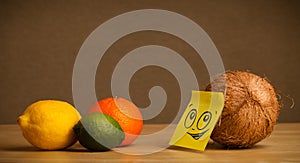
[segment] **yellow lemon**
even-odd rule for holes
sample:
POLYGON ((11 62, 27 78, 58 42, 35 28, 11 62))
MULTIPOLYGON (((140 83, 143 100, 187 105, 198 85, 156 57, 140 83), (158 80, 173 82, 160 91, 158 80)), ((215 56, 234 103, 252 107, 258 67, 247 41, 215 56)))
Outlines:
POLYGON ((47 150, 54 150, 66 148, 74 144, 77 140, 72 128, 80 119, 80 115, 76 109, 73 106, 66 102, 55 100, 42 100, 37 102, 36 102, 27 107, 23 114, 18 118, 18 123, 21 129, 26 140, 36 147, 47 150))

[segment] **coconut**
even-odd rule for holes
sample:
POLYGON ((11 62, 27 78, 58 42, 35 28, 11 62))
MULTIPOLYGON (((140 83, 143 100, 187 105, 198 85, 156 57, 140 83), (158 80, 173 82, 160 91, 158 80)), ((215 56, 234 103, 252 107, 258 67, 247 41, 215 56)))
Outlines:
POLYGON ((225 96, 225 102, 223 110, 219 120, 212 133, 211 138, 216 142, 229 148, 248 148, 259 142, 271 134, 278 118, 280 107, 274 88, 267 80, 252 73, 237 71, 231 71, 218 76, 207 86, 206 91, 212 91, 223 92, 225 96))

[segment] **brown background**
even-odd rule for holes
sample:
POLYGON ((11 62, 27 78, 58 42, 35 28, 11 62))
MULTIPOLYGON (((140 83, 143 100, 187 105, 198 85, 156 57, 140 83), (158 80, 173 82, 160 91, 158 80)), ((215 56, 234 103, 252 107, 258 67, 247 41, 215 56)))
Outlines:
MULTIPOLYGON (((298 0, 290 1, 281 0, 249 1, 232 0, 222 1, 153 1, 147 0, 111 1, 73 0, 66 1, 56 0, 52 1, 32 0, 25 1, 17 0, 0 0, 0 7, 0 89, 0 123, 15 123, 17 118, 30 103, 40 99, 60 99, 73 103, 72 94, 72 75, 73 65, 78 51, 86 37, 97 27, 107 20, 113 17, 131 10, 150 8, 170 10, 186 16, 200 25, 208 34, 214 42, 222 57, 226 70, 248 70, 262 76, 266 76, 276 88, 276 89, 293 98, 295 103, 294 108, 289 108, 292 104, 291 100, 282 94, 283 107, 280 114, 279 122, 300 122, 299 114, 300 80, 299 66, 300 52, 300 4, 298 0)), ((112 71, 117 61, 129 51, 144 45, 156 44, 168 47, 175 50, 185 58, 193 68, 203 90, 209 81, 207 70, 201 59, 193 49, 180 39, 165 33, 147 31, 131 34, 117 41, 106 53, 99 65, 96 80, 96 91, 99 99, 111 96, 110 87, 110 79, 112 71)), ((138 71, 132 79, 130 86, 130 93, 134 102, 139 106, 147 106, 149 102, 147 96, 149 88, 156 85, 161 85, 166 89, 168 96, 167 104, 162 113, 158 116, 151 120, 147 120, 146 123, 166 123, 171 121, 174 117, 180 101, 178 84, 171 73, 158 67, 148 67, 138 71)))

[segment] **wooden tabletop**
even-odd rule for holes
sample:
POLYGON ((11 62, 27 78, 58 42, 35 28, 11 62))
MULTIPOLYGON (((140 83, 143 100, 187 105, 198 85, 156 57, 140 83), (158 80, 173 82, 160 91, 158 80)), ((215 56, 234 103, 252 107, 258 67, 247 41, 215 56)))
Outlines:
POLYGON ((89 152, 78 143, 66 150, 58 151, 43 151, 36 148, 29 144, 23 137, 21 131, 17 125, 0 125, 0 162, 49 162, 53 163, 60 162, 98 162, 102 161, 107 162, 199 162, 203 163, 208 162, 227 162, 231 163, 240 162, 274 163, 289 162, 300 162, 300 123, 282 123, 276 125, 274 131, 271 136, 265 139, 252 148, 250 149, 230 150, 222 148, 221 146, 214 143, 210 143, 203 152, 172 146, 168 148, 167 144, 172 134, 171 131, 176 126, 162 124, 156 125, 144 125, 141 139, 129 146, 120 148, 105 152, 89 152), (170 130, 166 127, 169 126, 170 130))

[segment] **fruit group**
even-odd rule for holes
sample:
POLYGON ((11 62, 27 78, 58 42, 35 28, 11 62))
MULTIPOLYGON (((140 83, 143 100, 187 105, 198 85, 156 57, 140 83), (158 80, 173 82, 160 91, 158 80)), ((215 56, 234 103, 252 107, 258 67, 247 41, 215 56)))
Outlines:
POLYGON ((100 113, 91 113, 93 114, 88 114, 83 116, 81 120, 75 125, 73 129, 81 145, 88 149, 92 151, 106 151, 119 145, 120 145, 124 138, 124 133, 117 121, 115 120, 111 117, 107 115, 100 113))
POLYGON ((77 140, 72 128, 79 120, 80 116, 77 110, 73 106, 66 102, 54 100, 43 100, 36 102, 27 107, 23 114, 19 116, 17 121, 21 129, 26 140, 35 146, 41 149, 48 150, 54 150, 66 148, 74 144, 77 140))
POLYGON ((132 103, 122 98, 108 98, 101 100, 92 107, 88 112, 89 113, 97 112, 101 112, 108 115, 112 117, 118 122, 125 133, 125 138, 121 145, 119 146, 123 146, 131 144, 139 135, 141 133, 143 124, 143 119, 141 114, 138 108, 132 103))

